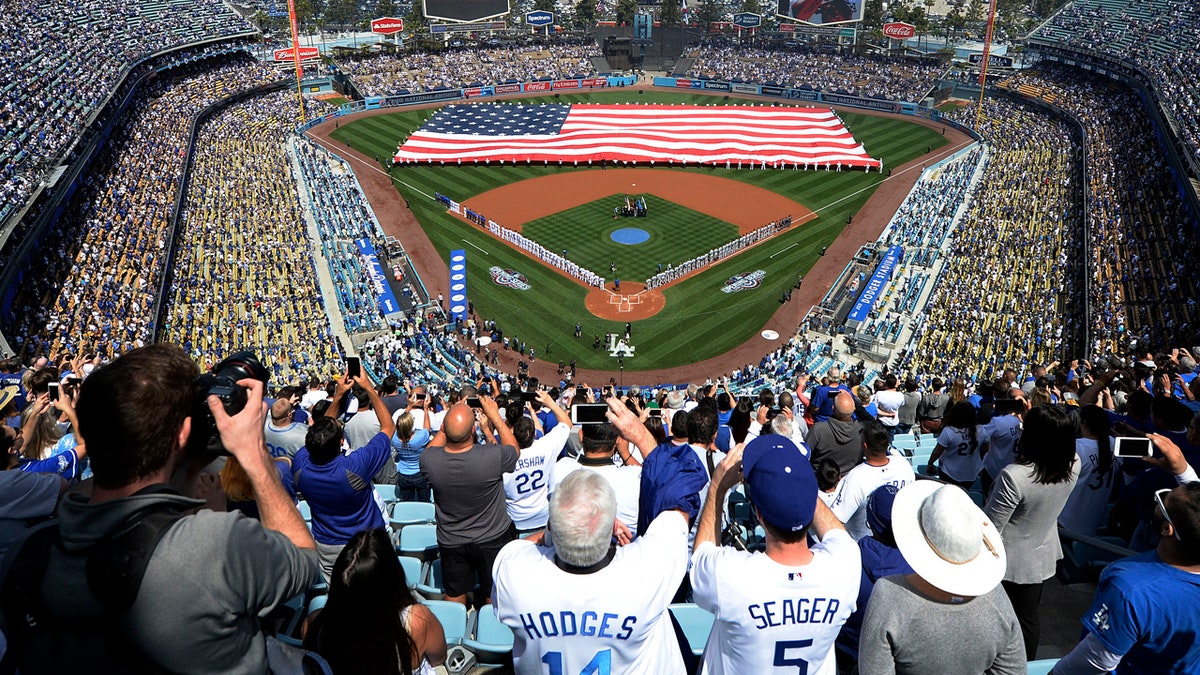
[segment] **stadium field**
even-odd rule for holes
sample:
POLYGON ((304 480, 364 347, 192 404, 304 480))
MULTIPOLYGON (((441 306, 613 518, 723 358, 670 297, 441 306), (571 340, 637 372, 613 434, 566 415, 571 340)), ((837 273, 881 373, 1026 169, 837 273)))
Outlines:
MULTIPOLYGON (((689 167, 684 169, 646 168, 637 171, 671 171, 731 178, 780 194, 816 212, 818 217, 665 289, 663 311, 633 324, 634 357, 625 360, 626 371, 668 368, 712 358, 756 337, 762 326, 779 307, 781 296, 816 260, 822 248, 832 242, 884 178, 879 172, 764 170, 689 167), (732 276, 760 271, 762 276, 759 286, 735 293, 721 292, 732 276)), ((588 288, 503 244, 482 229, 450 214, 432 196, 436 191, 460 202, 498 187, 541 176, 600 169, 551 166, 418 166, 395 166, 391 172, 396 186, 444 259, 453 248, 468 251, 468 293, 481 317, 495 319, 506 335, 524 341, 542 360, 577 360, 580 368, 615 371, 615 360, 605 351, 592 349, 592 336, 623 332, 625 323, 601 319, 588 312, 584 303, 588 288), (491 268, 508 269, 523 274, 531 288, 522 290, 494 284, 491 268), (583 324, 584 339, 572 338, 576 321, 583 324)), ((947 143, 938 132, 902 119, 839 111, 847 127, 873 157, 883 159, 886 167, 897 167, 947 143)), ((340 125, 331 138, 365 153, 389 158, 401 141, 434 113, 424 108, 365 117, 340 125)), ((761 101, 630 89, 559 96, 557 102, 735 104, 763 105, 761 101)), ((610 204, 603 227, 632 226, 648 219, 624 218, 612 221, 610 204)), ((569 258, 578 259, 586 254, 569 246, 569 258)), ((607 259, 599 255, 604 268, 595 272, 608 277, 607 259)))

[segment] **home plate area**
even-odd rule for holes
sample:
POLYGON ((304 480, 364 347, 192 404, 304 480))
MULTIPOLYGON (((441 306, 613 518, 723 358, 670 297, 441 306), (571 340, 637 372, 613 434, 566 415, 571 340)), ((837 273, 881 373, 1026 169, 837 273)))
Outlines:
POLYGON ((633 305, 640 305, 642 301, 640 295, 625 295, 611 294, 609 300, 609 305, 616 305, 616 311, 620 313, 628 313, 633 311, 633 305))

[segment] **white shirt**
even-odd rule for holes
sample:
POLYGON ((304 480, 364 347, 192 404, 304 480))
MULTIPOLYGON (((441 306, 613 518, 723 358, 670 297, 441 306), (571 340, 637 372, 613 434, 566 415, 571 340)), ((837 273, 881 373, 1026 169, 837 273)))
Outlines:
POLYGON ((984 459, 984 468, 993 479, 1007 466, 1015 462, 1016 456, 1016 445, 1020 438, 1022 431, 1021 419, 1016 416, 1010 414, 994 416, 987 426, 990 440, 988 452, 984 459))
POLYGON ((555 458, 562 449, 570 432, 570 425, 559 424, 521 451, 514 471, 503 475, 504 488, 507 501, 507 512, 518 530, 529 530, 544 527, 548 519, 548 504, 549 486, 552 479, 555 458))
MULTIPOLYGON (((1112 466, 1106 474, 1099 475, 1099 451, 1096 439, 1078 438, 1076 442, 1076 452, 1080 462, 1079 474, 1071 493, 1058 518, 1058 523, 1067 529, 1080 534, 1094 536, 1102 525, 1106 515, 1108 500, 1112 493, 1114 477, 1119 474, 1120 458, 1113 458, 1112 466)), ((1115 439, 1109 438, 1110 453, 1115 444, 1115 439)))
POLYGON ((898 410, 904 403, 905 399, 903 393, 893 389, 880 391, 873 396, 879 411, 892 413, 891 416, 878 415, 878 420, 886 426, 893 427, 899 424, 898 410))
POLYGON ((577 459, 566 457, 555 463, 548 494, 553 495, 561 481, 576 470, 585 469, 596 472, 605 477, 615 493, 618 519, 629 528, 632 534, 636 536, 639 508, 641 467, 636 465, 621 466, 609 463, 602 466, 583 465, 577 459))
POLYGON ((983 459, 980 453, 980 447, 990 439, 988 427, 977 424, 975 444, 970 443, 969 435, 958 429, 951 427, 943 427, 936 443, 946 449, 939 460, 940 469, 956 481, 962 482, 975 481, 983 467, 983 459))
POLYGON ((301 407, 307 410, 311 409, 314 404, 320 401, 328 399, 328 397, 324 389, 318 389, 314 390, 309 390, 303 395, 300 403, 301 407))
POLYGON ((855 610, 861 575, 861 556, 857 545, 846 532, 835 530, 827 533, 825 540, 812 546, 813 560, 805 566, 789 567, 776 562, 763 553, 752 553, 706 543, 697 547, 692 559, 691 579, 696 604, 714 614, 715 622, 706 645, 701 673, 707 675, 735 675, 769 673, 796 673, 806 662, 808 675, 837 675, 834 642, 845 621, 855 610))
POLYGON ((865 462, 858 465, 845 475, 839 484, 833 503, 830 507, 833 512, 846 526, 847 530, 856 541, 871 535, 866 519, 866 503, 873 491, 881 486, 890 484, 900 488, 916 480, 912 466, 906 458, 898 456, 889 456, 887 465, 873 466, 865 462))
POLYGON ((582 672, 640 675, 685 675, 684 665, 667 608, 686 571, 686 518, 675 510, 661 513, 635 542, 617 549, 611 563, 592 574, 571 574, 555 565, 553 549, 541 547, 524 540, 510 542, 499 552, 492 571, 495 582, 493 601, 499 620, 514 630, 513 660, 517 675, 541 675, 549 664, 550 672, 575 675, 582 672))

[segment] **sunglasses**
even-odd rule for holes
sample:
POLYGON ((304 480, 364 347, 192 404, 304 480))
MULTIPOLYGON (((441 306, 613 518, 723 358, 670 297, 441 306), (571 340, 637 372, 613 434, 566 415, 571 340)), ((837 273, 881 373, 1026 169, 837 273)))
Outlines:
POLYGON ((1165 496, 1172 492, 1172 488, 1164 488, 1154 492, 1154 498, 1157 505, 1167 523, 1171 525, 1174 533, 1174 537, 1179 541, 1182 541, 1177 528, 1174 524, 1168 513, 1164 502, 1165 496))

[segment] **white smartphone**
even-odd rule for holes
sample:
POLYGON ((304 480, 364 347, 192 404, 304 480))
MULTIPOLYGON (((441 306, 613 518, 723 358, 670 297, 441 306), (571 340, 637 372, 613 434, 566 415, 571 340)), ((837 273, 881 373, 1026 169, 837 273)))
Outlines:
POLYGON ((1114 457, 1131 458, 1137 458, 1142 459, 1151 456, 1152 452, 1152 444, 1150 438, 1136 437, 1116 437, 1113 452, 1114 457))
POLYGON ((573 424, 602 424, 608 421, 606 415, 609 406, 606 403, 587 403, 583 404, 574 404, 571 408, 571 419, 573 424))

